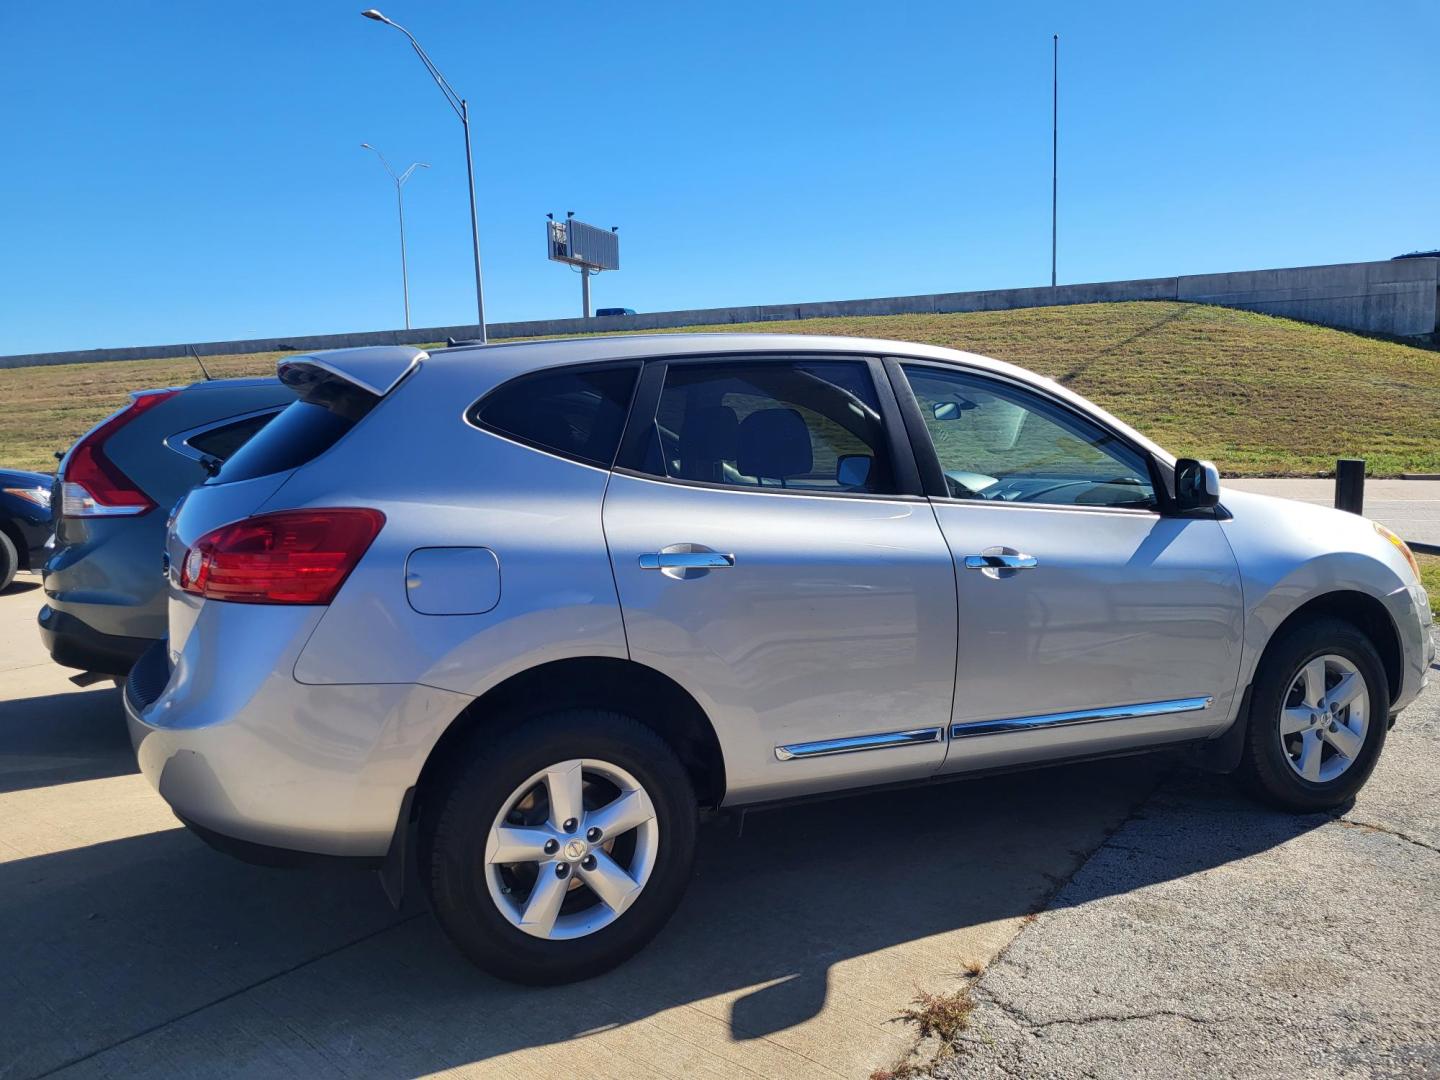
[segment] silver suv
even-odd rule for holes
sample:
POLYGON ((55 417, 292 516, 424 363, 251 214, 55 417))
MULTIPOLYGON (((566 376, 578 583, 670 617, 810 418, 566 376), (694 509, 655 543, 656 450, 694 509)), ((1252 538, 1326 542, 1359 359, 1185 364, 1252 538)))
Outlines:
POLYGON ((1340 806, 1368 778, 1395 714, 1421 691, 1433 653, 1428 602, 1405 544, 1360 516, 1221 489, 1213 465, 1174 457, 1064 387, 1002 362, 914 344, 826 337, 670 335, 510 344, 427 353, 393 346, 282 360, 279 376, 300 398, 181 503, 168 531, 169 637, 131 672, 125 703, 141 768, 184 821, 213 844, 256 859, 340 856, 382 867, 392 887, 414 856, 442 927, 474 962, 509 979, 545 984, 596 974, 643 947, 675 909, 690 873, 698 808, 732 808, 860 787, 971 776, 976 772, 1181 746, 1208 768, 1236 770, 1270 802, 1304 812, 1340 806))

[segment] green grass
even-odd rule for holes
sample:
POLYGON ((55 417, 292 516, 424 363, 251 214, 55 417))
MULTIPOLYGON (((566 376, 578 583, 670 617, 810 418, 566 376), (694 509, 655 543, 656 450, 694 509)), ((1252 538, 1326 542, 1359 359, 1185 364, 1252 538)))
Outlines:
MULTIPOLYGON (((1371 476, 1440 471, 1440 352, 1242 311, 1167 302, 1130 302, 960 314, 876 316, 689 328, 695 330, 853 334, 951 346, 1005 359, 1052 377, 1105 407, 1177 454, 1211 458, 1229 475, 1327 475, 1338 457, 1364 457, 1371 476)), ((193 360, 181 359, 0 370, 0 465, 49 469, 54 453, 124 401, 127 390, 193 381, 199 373, 193 360)), ((206 359, 216 376, 272 371, 276 353, 206 359)))
POLYGON ((1440 618, 1440 557, 1421 554, 1416 556, 1421 572, 1421 580, 1429 596, 1432 612, 1440 618))

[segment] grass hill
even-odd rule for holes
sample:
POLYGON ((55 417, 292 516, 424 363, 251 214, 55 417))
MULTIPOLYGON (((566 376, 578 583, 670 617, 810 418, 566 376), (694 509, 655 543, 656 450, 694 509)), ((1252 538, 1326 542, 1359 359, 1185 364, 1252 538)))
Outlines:
MULTIPOLYGON (((1013 362, 1048 375, 1104 406, 1177 454, 1214 459, 1224 473, 1236 475, 1321 475, 1332 471, 1336 457, 1364 457, 1371 475, 1440 471, 1440 352, 1287 320, 1222 308, 1167 302, 1127 302, 976 313, 839 318, 693 328, 687 330, 794 332, 882 337, 962 348, 1013 362)), ((54 453, 124 402, 129 390, 196 381, 200 374, 194 360, 182 358, 0 370, 0 466, 52 469, 54 453)), ((216 377, 271 372, 278 353, 206 358, 216 377)))

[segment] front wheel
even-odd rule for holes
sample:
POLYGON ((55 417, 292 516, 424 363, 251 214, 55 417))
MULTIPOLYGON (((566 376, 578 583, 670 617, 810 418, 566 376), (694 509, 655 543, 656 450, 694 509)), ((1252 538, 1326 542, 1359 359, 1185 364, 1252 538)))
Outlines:
POLYGON ((1390 700, 1383 664, 1371 640, 1351 623, 1325 617, 1287 630, 1268 647, 1253 686, 1249 726, 1240 774, 1256 794, 1282 808, 1303 812, 1330 810, 1347 803, 1368 779, 1385 741, 1390 700))
POLYGON ((529 984, 563 983, 595 975, 629 958, 657 934, 677 906, 690 876, 696 840, 696 804, 689 776, 668 745, 655 732, 629 717, 600 711, 574 710, 541 716, 492 739, 482 733, 466 766, 455 774, 433 815, 422 816, 422 860, 434 912, 449 937, 470 960, 498 977, 529 984))
POLYGON ((16 548, 10 539, 4 532, 0 532, 0 591, 5 590, 11 584, 17 571, 19 563, 19 556, 16 548))

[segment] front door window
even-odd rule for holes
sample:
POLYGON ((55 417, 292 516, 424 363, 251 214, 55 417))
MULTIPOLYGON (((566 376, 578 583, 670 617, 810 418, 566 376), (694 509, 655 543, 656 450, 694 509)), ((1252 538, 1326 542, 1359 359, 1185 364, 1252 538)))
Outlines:
POLYGON ((919 405, 952 497, 1033 504, 1155 508, 1155 493, 1148 466, 1142 455, 1115 435, 1040 396, 1000 382, 960 372, 906 364, 903 368, 919 405))

